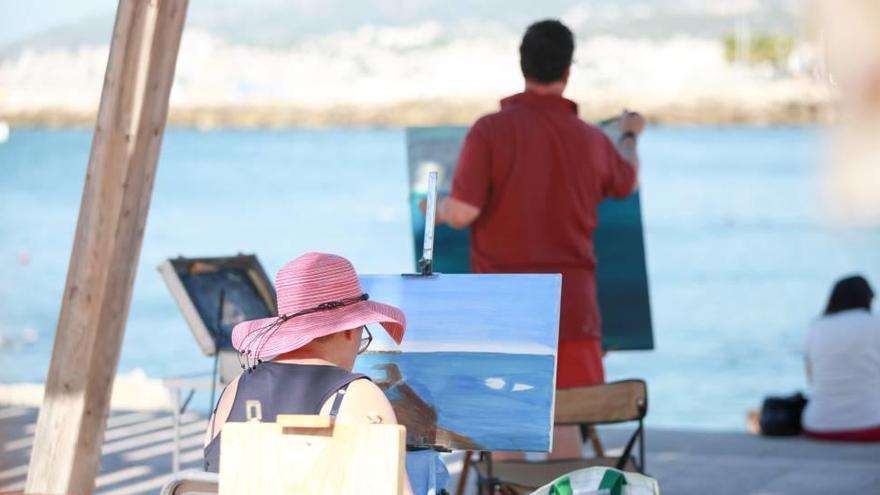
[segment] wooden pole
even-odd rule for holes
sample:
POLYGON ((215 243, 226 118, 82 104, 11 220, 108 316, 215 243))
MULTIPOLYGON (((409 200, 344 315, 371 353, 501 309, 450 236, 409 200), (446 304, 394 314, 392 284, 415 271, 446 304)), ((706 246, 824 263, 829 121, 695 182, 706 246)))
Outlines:
POLYGON ((120 0, 115 25, 68 273, 42 407, 39 414, 25 491, 85 495, 94 492, 105 425, 152 191, 157 160, 167 116, 168 102, 188 0, 120 0))

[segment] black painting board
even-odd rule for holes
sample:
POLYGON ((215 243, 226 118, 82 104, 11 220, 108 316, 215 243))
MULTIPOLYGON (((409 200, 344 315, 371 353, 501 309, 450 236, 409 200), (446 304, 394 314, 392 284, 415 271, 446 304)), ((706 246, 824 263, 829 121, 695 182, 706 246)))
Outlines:
POLYGON ((229 257, 194 258, 180 257, 166 260, 158 268, 203 352, 207 355, 213 355, 218 352, 232 351, 231 338, 232 328, 241 321, 269 317, 277 314, 275 292, 272 284, 256 257, 252 255, 240 255, 229 257))
MULTIPOLYGON (((640 194, 636 192, 623 200, 606 199, 599 205, 599 225, 594 233, 594 245, 599 264, 597 270, 598 299, 603 322, 603 347, 608 350, 648 350, 654 348, 643 230, 642 226, 640 194)), ((416 261, 421 254, 424 231, 424 216, 418 208, 418 203, 426 197, 428 172, 437 171, 439 196, 448 195, 459 152, 468 128, 447 126, 443 127, 416 127, 406 129, 410 191, 410 205, 416 261)), ((452 229, 445 225, 437 225, 434 239, 434 271, 444 273, 470 273, 469 252, 469 231, 452 229)))

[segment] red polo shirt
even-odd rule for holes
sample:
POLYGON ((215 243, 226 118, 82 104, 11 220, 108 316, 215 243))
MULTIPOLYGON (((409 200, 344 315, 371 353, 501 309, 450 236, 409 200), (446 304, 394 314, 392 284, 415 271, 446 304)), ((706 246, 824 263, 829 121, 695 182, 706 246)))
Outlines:
POLYGON ((501 100, 501 111, 481 117, 467 134, 456 169, 450 196, 479 208, 481 212, 471 229, 471 265, 475 273, 561 273, 563 277, 560 341, 568 341, 600 337, 601 329, 595 283, 596 258, 594 254, 592 238, 597 222, 597 206, 606 197, 624 198, 633 190, 636 175, 633 167, 622 158, 609 138, 599 129, 584 122, 577 116, 577 104, 560 96, 524 92, 501 100))

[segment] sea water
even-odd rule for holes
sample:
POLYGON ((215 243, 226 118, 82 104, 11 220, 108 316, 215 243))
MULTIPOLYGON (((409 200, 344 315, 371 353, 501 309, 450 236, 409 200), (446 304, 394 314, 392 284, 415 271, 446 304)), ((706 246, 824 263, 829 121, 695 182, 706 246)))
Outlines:
MULTIPOLYGON (((742 430, 746 408, 757 406, 763 396, 805 389, 802 348, 806 326, 820 313, 835 278, 858 271, 880 286, 880 229, 843 228, 827 221, 819 198, 821 130, 807 127, 651 127, 641 140, 643 210, 656 351, 613 353, 606 358, 608 379, 645 378, 650 393, 648 423, 655 426, 742 430)), ((119 368, 122 373, 139 368, 154 377, 209 371, 213 362, 201 354, 155 267, 168 257, 256 253, 270 275, 291 258, 310 249, 347 255, 362 273, 412 272, 414 258, 409 221, 404 132, 399 129, 355 129, 204 132, 171 128, 164 139, 119 368)), ((89 130, 15 130, 0 148, 0 382, 43 381, 47 372, 87 164, 91 135, 89 130)), ((480 376, 488 395, 497 382, 480 376)), ((208 400, 197 397, 193 405, 206 410, 208 400)), ((429 373, 444 373, 444 366, 433 366, 429 373)))

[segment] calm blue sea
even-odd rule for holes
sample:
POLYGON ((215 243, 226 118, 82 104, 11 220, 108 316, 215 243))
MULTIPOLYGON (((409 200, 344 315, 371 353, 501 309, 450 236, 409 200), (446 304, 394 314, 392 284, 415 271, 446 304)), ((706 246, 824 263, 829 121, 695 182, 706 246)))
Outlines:
MULTIPOLYGON (((818 129, 797 127, 652 127, 642 141, 644 222, 657 350, 614 354, 606 359, 609 379, 643 377, 650 383, 650 425, 734 430, 743 428, 745 411, 770 393, 787 393, 804 387, 801 350, 805 328, 822 307, 834 278, 858 270, 880 286, 880 231, 834 227, 824 219, 818 193, 817 161, 822 151, 818 129)), ((257 253, 269 273, 274 273, 285 261, 307 250, 331 251, 348 256, 362 273, 394 273, 412 270, 404 134, 400 129, 362 129, 203 132, 170 128, 164 141, 120 366, 122 372, 142 367, 151 377, 210 370, 211 361, 201 355, 155 268, 165 257, 257 253)), ((42 381, 47 371, 92 136, 88 130, 14 130, 8 143, 0 144, 0 333, 7 346, 0 351, 0 382, 42 381)))

